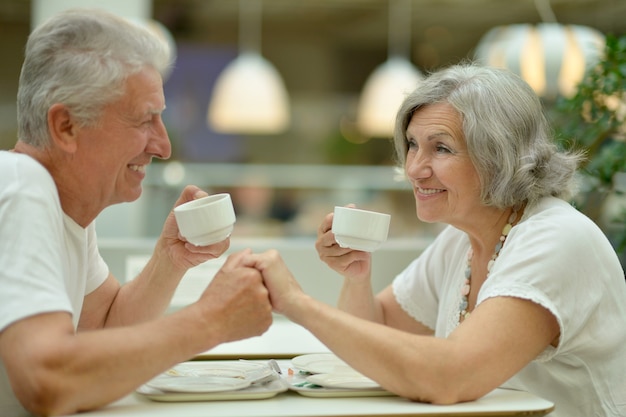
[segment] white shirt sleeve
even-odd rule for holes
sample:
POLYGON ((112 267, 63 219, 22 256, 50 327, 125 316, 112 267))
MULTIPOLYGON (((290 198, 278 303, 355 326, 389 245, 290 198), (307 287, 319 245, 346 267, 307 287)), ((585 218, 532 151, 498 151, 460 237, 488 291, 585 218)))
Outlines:
POLYGON ((92 292, 96 289, 105 281, 109 274, 109 268, 100 254, 98 249, 95 222, 94 220, 87 228, 88 250, 88 257, 87 282, 85 290, 85 295, 86 295, 92 292))
POLYGON ((63 255, 63 231, 62 212, 55 187, 52 179, 44 168, 33 160, 23 155, 5 155, 11 153, 5 152, 0 158, 0 285, 0 330, 20 319, 43 312, 60 311, 72 312, 72 306, 65 289, 63 255))

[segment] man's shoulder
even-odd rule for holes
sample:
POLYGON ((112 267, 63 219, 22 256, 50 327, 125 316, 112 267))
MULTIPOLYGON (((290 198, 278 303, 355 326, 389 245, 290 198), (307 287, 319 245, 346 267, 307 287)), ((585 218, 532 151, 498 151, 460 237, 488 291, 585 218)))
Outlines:
POLYGON ((8 151, 0 151, 0 189, 7 191, 12 186, 19 189, 27 189, 31 187, 41 188, 56 189, 53 179, 47 169, 39 162, 35 159, 27 155, 8 151))
POLYGON ((16 171, 16 170, 21 171, 33 172, 39 174, 49 174, 43 165, 31 156, 25 154, 4 150, 0 150, 0 171, 4 174, 10 175, 10 173, 16 171))

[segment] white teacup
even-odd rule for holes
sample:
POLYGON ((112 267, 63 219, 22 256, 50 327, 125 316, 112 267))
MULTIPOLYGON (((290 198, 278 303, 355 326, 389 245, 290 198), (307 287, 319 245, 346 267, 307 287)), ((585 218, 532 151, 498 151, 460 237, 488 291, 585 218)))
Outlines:
POLYGON ((189 242, 197 246, 204 246, 223 241, 231 235, 236 219, 234 210, 230 194, 225 193, 203 197, 180 205, 174 208, 174 212, 180 233, 189 242))
POLYGON ((343 248, 350 248, 363 251, 372 252, 379 248, 381 244, 385 242, 387 238, 391 215, 388 214, 376 212, 353 208, 336 206, 334 209, 334 214, 332 226, 332 231, 339 246, 343 248))

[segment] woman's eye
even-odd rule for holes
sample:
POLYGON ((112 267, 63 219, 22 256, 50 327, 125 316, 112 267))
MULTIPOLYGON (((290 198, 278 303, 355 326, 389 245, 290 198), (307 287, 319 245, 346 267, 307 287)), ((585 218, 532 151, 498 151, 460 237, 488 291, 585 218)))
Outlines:
POLYGON ((417 143, 412 139, 407 139, 406 143, 407 145, 407 149, 415 149, 417 147, 417 143))
POLYGON ((438 153, 449 153, 451 152, 449 148, 443 145, 437 145, 437 147, 436 148, 438 153))

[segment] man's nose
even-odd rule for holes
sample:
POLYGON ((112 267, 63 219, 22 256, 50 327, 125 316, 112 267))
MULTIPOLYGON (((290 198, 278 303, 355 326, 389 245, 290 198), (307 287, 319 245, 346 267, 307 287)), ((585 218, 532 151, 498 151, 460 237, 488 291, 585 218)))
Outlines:
POLYGON ((168 159, 171 155, 171 143, 168 135, 167 130, 160 116, 154 126, 154 130, 153 134, 148 143, 147 152, 156 157, 162 159, 168 159))

